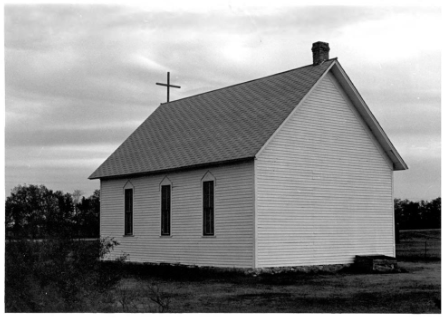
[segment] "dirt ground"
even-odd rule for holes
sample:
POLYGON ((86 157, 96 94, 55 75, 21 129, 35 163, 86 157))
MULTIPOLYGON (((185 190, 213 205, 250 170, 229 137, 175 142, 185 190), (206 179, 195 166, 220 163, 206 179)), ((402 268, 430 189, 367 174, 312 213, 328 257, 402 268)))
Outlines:
POLYGON ((167 268, 166 273, 156 267, 134 272, 124 278, 100 300, 102 312, 163 312, 186 313, 441 313, 441 230, 408 230, 401 232, 397 253, 398 266, 402 272, 394 273, 361 273, 348 270, 344 270, 334 273, 320 273, 306 274, 297 272, 289 273, 252 275, 220 273, 212 273, 201 270, 175 270, 167 268))
POLYGON ((331 274, 316 274, 308 275, 295 273, 286 275, 264 276, 229 279, 218 279, 171 281, 146 277, 145 279, 129 278, 122 281, 115 295, 123 295, 123 290, 129 291, 127 307, 123 307, 118 297, 113 297, 117 311, 146 312, 160 310, 144 293, 145 287, 154 281, 170 302, 165 311, 180 313, 204 313, 208 312, 229 313, 278 313, 282 312, 287 313, 440 313, 441 280, 441 262, 399 262, 399 266, 406 271, 402 273, 376 274, 343 273, 331 274))

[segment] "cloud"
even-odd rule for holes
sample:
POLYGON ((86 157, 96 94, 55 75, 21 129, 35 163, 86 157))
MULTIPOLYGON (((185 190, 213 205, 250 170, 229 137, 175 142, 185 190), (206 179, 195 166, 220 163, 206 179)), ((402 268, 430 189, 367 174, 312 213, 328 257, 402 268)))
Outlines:
MULTIPOLYGON (((332 56, 340 56, 339 60, 395 145, 411 161, 424 157, 424 152, 437 154, 440 141, 440 49, 432 39, 440 37, 440 12, 437 8, 387 7, 300 6, 276 4, 246 6, 231 2, 223 5, 211 4, 199 7, 190 3, 173 8, 164 3, 150 3, 142 6, 80 5, 5 5, 6 168, 8 184, 30 182, 44 183, 49 182, 63 190, 75 186, 73 182, 63 187, 65 180, 75 180, 81 186, 85 179, 166 97, 166 90, 154 83, 165 81, 167 71, 171 71, 171 82, 182 87, 171 91, 171 99, 177 99, 284 71, 311 63, 311 43, 319 40, 329 42, 332 56), (83 173, 82 179, 62 169, 65 161, 67 167, 74 165, 83 173)), ((431 161, 435 171, 441 170, 438 161, 431 161)))
POLYGON ((409 165, 410 170, 404 171, 399 171, 394 173, 394 196, 397 198, 406 198, 413 200, 429 199, 430 200, 441 196, 441 175, 440 158, 429 158, 431 157, 423 158, 422 157, 417 160, 411 160, 407 162, 409 165))
POLYGON ((359 21, 353 24, 343 26, 342 32, 348 37, 353 40, 343 43, 345 49, 350 51, 357 52, 359 47, 364 48, 368 55, 364 55, 358 56, 367 58, 371 61, 406 63, 410 58, 421 57, 428 52, 440 52, 436 44, 442 35, 441 16, 441 8, 431 8, 410 7, 405 10, 390 7, 383 10, 385 14, 379 19, 359 21))
MULTIPOLYGON (((98 180, 89 180, 86 178, 92 173, 91 167, 83 167, 66 165, 64 166, 57 166, 45 169, 40 167, 36 167, 32 165, 26 166, 8 166, 5 174, 6 182, 5 186, 6 196, 16 185, 31 184, 39 185, 42 184, 53 190, 60 190, 66 192, 72 192, 77 189, 82 190, 85 194, 87 196, 91 195, 95 189, 99 189, 100 185, 98 180)), ((89 166, 99 164, 96 162, 91 162, 89 166)))

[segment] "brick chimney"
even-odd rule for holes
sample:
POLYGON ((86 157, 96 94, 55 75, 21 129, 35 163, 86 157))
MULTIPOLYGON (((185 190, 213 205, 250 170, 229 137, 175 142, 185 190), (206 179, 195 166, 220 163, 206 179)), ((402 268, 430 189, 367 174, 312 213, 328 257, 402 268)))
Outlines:
POLYGON ((330 48, 328 43, 319 41, 320 42, 317 42, 313 43, 312 47, 313 57, 313 65, 318 65, 329 59, 329 52, 330 48))

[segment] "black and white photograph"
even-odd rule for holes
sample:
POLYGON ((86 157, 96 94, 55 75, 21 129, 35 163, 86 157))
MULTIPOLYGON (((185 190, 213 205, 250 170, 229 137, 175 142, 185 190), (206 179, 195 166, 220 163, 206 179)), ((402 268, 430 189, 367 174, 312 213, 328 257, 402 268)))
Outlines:
POLYGON ((3 7, 4 29, 4 201, 4 309, 5 313, 193 313, 392 314, 441 314, 441 84, 444 33, 441 1, 232 1, 163 1, 5 2, 3 7))

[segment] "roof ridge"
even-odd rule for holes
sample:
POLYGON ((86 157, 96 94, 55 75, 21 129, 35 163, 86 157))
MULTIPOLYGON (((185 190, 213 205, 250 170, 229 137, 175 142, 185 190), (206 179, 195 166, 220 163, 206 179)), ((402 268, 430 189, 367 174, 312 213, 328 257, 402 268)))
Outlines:
POLYGON ((203 95, 221 90, 230 88, 256 81, 276 76, 283 74, 301 69, 312 66, 318 66, 327 62, 329 62, 335 60, 339 60, 337 59, 339 58, 335 57, 333 58, 325 60, 322 64, 316 65, 311 64, 292 69, 285 71, 269 75, 254 79, 239 83, 215 89, 201 93, 181 98, 170 102, 162 103, 159 105, 161 106, 169 104, 172 104, 178 101, 181 101, 190 98, 196 97, 202 95, 203 95))

